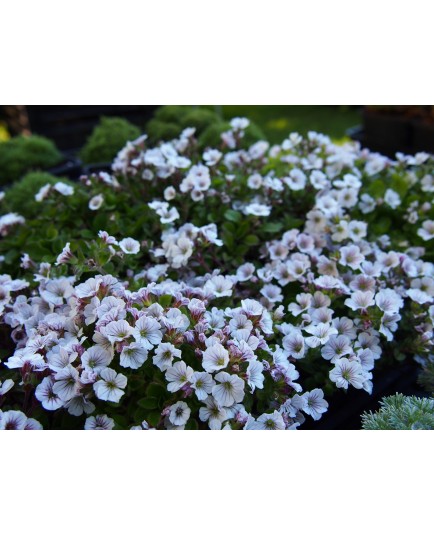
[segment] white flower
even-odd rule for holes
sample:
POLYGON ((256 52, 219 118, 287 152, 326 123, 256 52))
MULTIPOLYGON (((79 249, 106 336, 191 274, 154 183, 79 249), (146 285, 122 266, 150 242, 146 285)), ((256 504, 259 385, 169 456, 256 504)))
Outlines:
POLYGON ((79 375, 78 371, 70 365, 59 371, 55 376, 55 382, 52 389, 54 394, 58 395, 61 400, 65 402, 77 396, 79 389, 79 385, 78 381, 79 375))
POLYGON ((113 358, 113 356, 105 349, 101 346, 97 345, 91 347, 82 354, 81 358, 82 364, 85 370, 92 371, 98 374, 110 364, 113 358))
POLYGON ((363 371, 360 363, 356 361, 350 361, 346 358, 343 358, 336 361, 335 366, 329 374, 330 380, 334 382, 338 388, 342 388, 347 389, 350 384, 359 389, 363 389, 364 380, 363 371))
POLYGON ((322 358, 329 360, 333 363, 338 359, 344 356, 352 353, 352 349, 350 345, 350 339, 344 335, 338 335, 330 338, 326 345, 322 348, 321 352, 322 358))
POLYGON ((396 209, 401 203, 401 199, 398 193, 391 189, 387 189, 385 193, 384 199, 385 203, 389 205, 392 209, 396 209))
POLYGON ((66 196, 70 196, 74 194, 74 189, 73 187, 61 182, 57 182, 54 186, 54 189, 62 195, 66 196))
POLYGON ((189 382, 190 382, 194 371, 191 367, 187 367, 186 363, 183 361, 178 361, 171 367, 167 369, 165 377, 168 382, 167 390, 172 393, 178 391, 189 382))
POLYGON ((430 220, 426 220, 422 225, 422 228, 418 229, 417 233, 425 242, 434 238, 434 221, 430 220))
POLYGON ((312 335, 312 336, 305 339, 306 344, 311 348, 315 348, 323 344, 327 343, 330 337, 337 334, 337 330, 328 323, 320 323, 316 325, 311 325, 303 329, 312 335))
POLYGON ((225 372, 220 372, 214 378, 220 383, 212 388, 212 394, 218 404, 224 407, 228 407, 243 401, 245 393, 244 392, 245 383, 242 379, 235 375, 231 375, 225 372))
POLYGON ((91 198, 88 206, 90 210, 95 211, 99 209, 102 205, 104 201, 104 195, 103 197, 102 193, 91 198))
POLYGON ((51 189, 51 185, 49 184, 47 184, 40 188, 40 189, 35 196, 36 203, 37 202, 42 202, 48 195, 51 189))
POLYGON ((41 296, 44 300, 53 305, 61 305, 72 295, 74 290, 72 286, 67 278, 59 278, 48 281, 44 289, 39 292, 41 296))
POLYGON ((286 428, 285 423, 282 416, 278 411, 274 411, 272 414, 263 414, 256 420, 252 419, 248 420, 244 430, 283 430, 286 428))
POLYGON ((360 209, 363 214, 367 214, 372 212, 374 211, 376 206, 376 202, 374 198, 373 198, 368 194, 366 193, 361 195, 361 200, 359 204, 360 209))
POLYGON ((351 221, 349 224, 348 228, 349 234, 349 238, 355 242, 359 242, 362 239, 366 237, 367 233, 367 224, 366 222, 358 221, 351 221))
POLYGON ((211 394, 213 388, 216 384, 212 377, 210 373, 204 372, 194 372, 190 379, 191 385, 195 390, 195 393, 198 399, 202 401, 207 399, 208 395, 211 394))
POLYGON ((317 388, 309 392, 307 392, 302 395, 306 402, 306 404, 303 409, 306 414, 311 416, 315 421, 321 418, 322 414, 326 412, 328 408, 328 404, 326 400, 324 400, 324 394, 322 389, 317 388))
POLYGON ((380 310, 386 313, 396 313, 402 308, 404 304, 403 300, 400 295, 391 289, 381 289, 375 297, 375 301, 380 310))
POLYGON ((203 154, 203 158, 206 164, 206 165, 211 167, 215 165, 219 162, 223 155, 219 150, 215 149, 207 149, 203 154))
POLYGON ((220 430, 223 422, 227 419, 227 413, 225 409, 220 405, 218 403, 212 396, 208 396, 204 401, 205 403, 205 407, 201 407, 199 411, 199 417, 202 422, 208 421, 209 428, 212 430, 220 430))
POLYGON ((118 403, 124 393, 123 389, 127 386, 127 378, 122 374, 117 374, 113 369, 106 368, 100 372, 101 379, 96 382, 93 386, 96 395, 100 400, 118 403))
POLYGON ((267 205, 259 203, 250 203, 249 205, 245 206, 243 211, 245 215, 264 216, 269 216, 271 213, 271 207, 267 206, 267 205))
POLYGON ((425 292, 420 290, 421 289, 416 289, 412 288, 412 289, 407 290, 407 296, 411 298, 411 300, 419 304, 432 303, 433 299, 430 295, 425 292))
POLYGON ((171 367, 174 358, 181 358, 181 350, 175 348, 174 344, 168 343, 161 343, 157 348, 155 352, 153 359, 153 363, 162 371, 164 371, 171 367))
POLYGON ((245 263, 237 268, 236 276, 238 281, 240 282, 244 282, 250 280, 254 274, 256 269, 254 265, 251 263, 245 263))
POLYGON ((299 169, 294 169, 289 173, 289 177, 285 177, 283 180, 291 190, 295 191, 299 191, 304 189, 306 185, 307 179, 306 175, 299 169))
POLYGON ((172 186, 170 186, 165 189, 163 194, 166 201, 170 201, 176 198, 176 191, 174 187, 172 186))
POLYGON ((216 297, 232 296, 233 282, 228 278, 222 275, 218 275, 213 277, 206 282, 204 286, 204 290, 212 294, 216 297))
POLYGON ((263 180, 262 176, 258 173, 254 173, 253 175, 249 176, 247 183, 248 187, 252 189, 258 189, 262 186, 263 182, 263 180))
POLYGON ((264 385, 264 377, 263 373, 264 367, 262 362, 256 361, 250 361, 247 370, 247 382, 250 388, 252 393, 256 390, 254 388, 263 389, 264 385))
POLYGON ((229 353, 221 344, 217 343, 212 346, 206 349, 203 353, 203 358, 202 365, 205 371, 211 373, 220 370, 224 368, 228 365, 229 361, 229 353))
POLYGON ((312 298, 312 294, 302 293, 296 296, 297 303, 292 303, 288 305, 288 311, 293 315, 297 317, 298 316, 309 308, 311 304, 312 298))
POLYGON ((101 328, 101 333, 113 344, 116 342, 120 342, 128 338, 132 335, 133 329, 126 320, 117 320, 109 323, 105 326, 101 328))
POLYGON ((0 430, 24 430, 27 422, 27 418, 25 414, 20 411, 11 411, 13 410, 2 413, 0 410, 0 430))
POLYGON ((130 238, 125 238, 119 242, 119 246, 125 254, 138 254, 140 250, 140 244, 137 240, 130 238))
POLYGON ((282 345, 284 349, 288 352, 290 356, 296 359, 300 359, 304 357, 305 353, 305 342, 303 336, 299 330, 294 330, 293 332, 285 336, 282 341, 282 345))
POLYGON ((135 339, 143 345, 146 349, 150 350, 153 346, 157 345, 161 342, 162 338, 161 326, 157 320, 151 317, 146 316, 142 316, 136 321, 135 326, 132 333, 135 339))
POLYGON ((366 309, 371 306, 375 305, 374 296, 374 292, 370 291, 355 291, 350 298, 345 299, 345 305, 354 311, 361 309, 366 309))
POLYGON ((40 401, 44 409, 51 411, 56 410, 63 406, 63 402, 57 394, 53 390, 54 382, 53 377, 49 376, 44 378, 40 384, 36 387, 35 394, 36 399, 40 401))
POLYGON ((14 384, 14 381, 10 379, 6 379, 2 384, 0 381, 0 397, 5 395, 5 394, 11 390, 14 384))
POLYGON ((171 406, 170 410, 169 419, 172 424, 176 426, 184 426, 187 422, 189 418, 191 413, 190 409, 186 403, 181 401, 171 406))
POLYGON ((245 130, 250 124, 250 123, 249 119, 240 117, 234 117, 230 122, 230 124, 233 130, 237 131, 241 130, 245 130))
POLYGON ((110 418, 106 415, 98 415, 96 416, 92 416, 88 418, 85 423, 84 430, 112 430, 115 425, 114 420, 110 418))
POLYGON ((68 242, 65 246, 62 251, 59 255, 56 260, 56 266, 67 263, 73 256, 73 255, 70 248, 70 243, 68 242))
POLYGON ((361 252, 358 246, 352 245, 354 246, 345 246, 340 249, 341 257, 340 255, 339 263, 344 266, 349 266, 355 270, 359 268, 361 263, 365 260, 364 256, 361 252))
POLYGON ((142 344, 138 342, 134 342, 127 346, 123 347, 122 351, 120 355, 120 364, 122 367, 134 369, 135 370, 140 368, 144 364, 147 359, 148 355, 148 350, 144 348, 142 344))

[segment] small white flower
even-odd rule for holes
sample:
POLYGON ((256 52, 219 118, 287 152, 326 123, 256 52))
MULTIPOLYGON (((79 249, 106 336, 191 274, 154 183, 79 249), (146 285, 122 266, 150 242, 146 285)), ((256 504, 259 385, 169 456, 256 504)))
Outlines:
POLYGON ((69 365, 58 372, 55 376, 56 381, 53 386, 53 393, 59 396, 60 399, 65 402, 77 396, 79 389, 79 385, 78 381, 79 375, 78 371, 70 365, 69 365))
POLYGON ((271 414, 263 414, 256 420, 252 419, 247 421, 245 428, 245 430, 285 430, 286 426, 282 416, 278 411, 275 411, 271 414))
POLYGON ((162 333, 160 323, 155 319, 151 317, 147 316, 142 316, 137 320, 134 328, 132 333, 135 339, 142 344, 145 348, 149 350, 160 343, 162 339, 162 333))
POLYGON ((220 405, 217 402, 212 396, 208 396, 204 401, 205 403, 205 407, 201 407, 199 411, 199 417, 202 422, 208 421, 209 428, 212 430, 220 430, 223 422, 227 419, 227 413, 225 409, 220 405))
POLYGON ((247 370, 247 382, 250 388, 252 393, 256 390, 254 388, 263 389, 264 385, 264 381, 265 379, 263 373, 264 367, 262 363, 258 361, 250 361, 247 370))
POLYGON ((350 298, 345 299, 345 305, 354 311, 361 309, 366 309, 371 306, 375 305, 374 296, 374 292, 369 291, 363 292, 365 291, 355 291, 350 298))
POLYGON ((344 335, 337 335, 330 338, 326 345, 322 348, 321 352, 322 358, 329 360, 333 363, 338 359, 346 355, 350 355, 352 353, 352 349, 350 345, 350 339, 344 335))
POLYGON ((53 392, 54 381, 52 377, 48 376, 43 379, 42 381, 37 387, 35 391, 35 395, 36 399, 40 401, 44 409, 50 411, 54 411, 58 409, 63 406, 63 402, 57 394, 53 392))
POLYGON ((112 430, 115 425, 114 420, 110 418, 106 415, 98 415, 96 416, 92 416, 88 418, 85 423, 84 430, 112 430))
POLYGON ((172 424, 176 426, 185 426, 189 418, 191 413, 190 409, 186 403, 181 401, 173 405, 170 410, 169 419, 172 424))
POLYGON ((220 372, 214 378, 220 383, 212 388, 212 394, 218 404, 224 407, 228 407, 243 401, 245 393, 244 392, 245 383, 242 379, 235 375, 231 375, 225 372, 220 372))
POLYGON ((148 355, 148 350, 144 348, 142 344, 138 342, 134 342, 127 346, 123 347, 120 357, 120 364, 122 367, 134 369, 135 370, 140 368, 144 364, 147 359, 148 355))
POLYGON ((400 295, 391 289, 381 289, 375 297, 375 301, 380 310, 386 313, 396 313, 402 308, 404 304, 403 300, 400 295))
POLYGON ((434 238, 434 221, 430 220, 426 220, 422 225, 422 228, 418 229, 417 233, 425 242, 434 238))
POLYGON ((225 276, 219 275, 213 277, 206 282, 204 286, 204 290, 212 294, 216 297, 232 296, 233 281, 225 276))
POLYGON ((61 182, 57 182, 54 186, 54 189, 62 195, 66 196, 70 196, 74 194, 74 189, 73 187, 61 182))
POLYGON ((221 344, 217 343, 212 346, 206 349, 203 354, 203 358, 202 365, 205 371, 211 373, 220 370, 224 368, 228 365, 229 361, 229 353, 221 344))
POLYGON ((100 400, 113 402, 117 403, 125 393, 123 390, 127 384, 127 378, 122 374, 117 374, 113 369, 106 368, 100 372, 101 379, 96 382, 93 386, 96 395, 100 400))
POLYGON ((95 211, 100 209, 104 201, 104 195, 103 197, 102 193, 91 198, 88 206, 90 210, 95 211))
POLYGON ((167 390, 172 393, 178 391, 189 382, 190 382, 194 371, 191 367, 187 367, 186 363, 183 361, 178 361, 171 367, 167 369, 165 377, 168 382, 167 390))
POLYGON ((98 374, 110 364, 113 358, 111 354, 105 349, 101 346, 97 345, 91 347, 82 354, 81 358, 82 364, 85 370, 92 371, 98 374))
POLYGON ((306 414, 311 416, 315 421, 321 418, 322 414, 326 412, 328 408, 328 404, 326 400, 324 400, 324 394, 322 390, 317 388, 311 391, 312 392, 307 392, 302 395, 306 402, 306 404, 303 409, 306 414))
POLYGON ((101 328, 101 333, 113 344, 116 342, 120 342, 124 340, 129 338, 133 333, 133 329, 126 320, 117 320, 109 323, 105 326, 101 328))
POLYGON ((195 393, 198 399, 202 401, 207 399, 208 395, 211 394, 213 388, 216 384, 212 377, 210 373, 204 372, 194 372, 190 379, 191 385, 195 390, 195 393))
POLYGON ((387 189, 385 193, 384 199, 385 203, 389 205, 392 209, 396 209, 401 203, 401 199, 398 193, 391 189, 387 189))
POLYGON ((140 244, 137 240, 130 238, 125 238, 119 242, 119 246, 125 254, 138 254, 140 250, 140 244))
POLYGON ((243 212, 247 215, 252 215, 260 217, 263 216, 269 216, 271 213, 271 207, 268 206, 264 204, 258 203, 250 203, 249 205, 245 206, 243 212))
POLYGON ((350 361, 346 358, 343 358, 336 361, 335 366, 329 374, 330 380, 334 382, 338 388, 342 388, 347 389, 350 384, 359 389, 363 388, 364 381, 363 371, 360 363, 356 361, 350 361))
POLYGON ((171 367, 174 358, 181 358, 181 350, 175 348, 174 344, 168 343, 161 343, 157 348, 154 355, 153 359, 153 363, 162 371, 164 371, 171 367))
POLYGON ((337 330, 328 323, 320 323, 316 325, 311 325, 303 329, 312 335, 312 336, 305 339, 306 344, 311 348, 315 348, 323 344, 327 343, 330 337, 337 334, 337 330))
POLYGON ((6 379, 2 384, 0 381, 0 397, 5 395, 5 394, 11 390, 14 385, 14 381, 10 379, 6 379))
POLYGON ((25 414, 20 411, 11 411, 4 412, 4 413, 0 411, 0 430, 24 430, 27 422, 27 418, 25 414))

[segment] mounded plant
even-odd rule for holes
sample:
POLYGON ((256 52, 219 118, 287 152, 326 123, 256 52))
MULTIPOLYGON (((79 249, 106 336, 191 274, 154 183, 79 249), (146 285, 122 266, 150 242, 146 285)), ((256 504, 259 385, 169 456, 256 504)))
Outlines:
POLYGON ((353 145, 335 146, 328 137, 311 131, 305 138, 293 132, 282 144, 271 147, 265 140, 246 145, 248 119, 234 118, 215 148, 202 149, 190 128, 171 141, 154 144, 143 136, 124 146, 113 162, 112 173, 97 173, 82 179, 80 185, 43 185, 37 194, 41 213, 26 223, 19 212, 0 216, 4 276, 0 280, 1 328, 5 337, 0 364, 1 427, 179 429, 296 429, 308 418, 319 419, 328 409, 330 396, 336 389, 362 389, 371 394, 377 365, 411 358, 430 359, 434 313, 434 266, 430 260, 429 244, 434 237, 433 209, 426 196, 432 187, 433 156, 421 153, 391 160, 353 145), (397 217, 405 222, 396 233, 397 217))
POLYGON ((128 141, 132 141, 139 137, 141 133, 139 128, 122 118, 112 117, 103 117, 100 122, 94 129, 80 153, 81 159, 87 164, 108 162, 112 161, 118 152, 128 141))
POLYGON ((0 184, 4 185, 12 183, 20 178, 26 173, 33 170, 43 170, 54 166, 62 160, 62 155, 51 140, 41 136, 35 135, 30 136, 20 136, 12 138, 8 141, 0 143, 0 184))
POLYGON ((430 430, 434 429, 434 399, 430 398, 420 398, 413 396, 406 396, 399 394, 387 397, 382 400, 380 410, 374 413, 366 413, 362 416, 363 428, 366 430, 430 430))

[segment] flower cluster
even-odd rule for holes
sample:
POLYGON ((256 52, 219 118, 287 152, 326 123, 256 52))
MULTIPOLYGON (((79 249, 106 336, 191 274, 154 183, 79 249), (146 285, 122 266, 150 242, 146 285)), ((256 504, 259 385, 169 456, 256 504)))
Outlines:
MULTIPOLYGON (((311 132, 305 138, 293 132, 280 146, 259 142, 246 149, 241 146, 248 120, 236 118, 222 138, 221 146, 200 151, 192 129, 186 129, 179 138, 150 148, 145 135, 127 145, 114 160, 112 172, 83 177, 76 189, 59 183, 37 192, 35 201, 49 208, 67 196, 76 206, 77 225, 71 224, 63 242, 53 230, 48 241, 60 245, 55 253, 21 251, 21 268, 14 267, 0 279, 0 310, 2 325, 9 338, 0 368, 0 428, 169 429, 296 429, 309 417, 317 421, 328 408, 327 398, 334 390, 354 388, 372 392, 375 362, 415 356, 420 360, 431 359, 434 309, 434 268, 424 244, 434 237, 434 210, 425 198, 433 189, 433 157, 422 153, 412 157, 398 155, 395 161, 359 148, 358 144, 334 145, 327 136, 311 132)), ((9 213, 6 244, 20 236, 20 215, 9 213)))

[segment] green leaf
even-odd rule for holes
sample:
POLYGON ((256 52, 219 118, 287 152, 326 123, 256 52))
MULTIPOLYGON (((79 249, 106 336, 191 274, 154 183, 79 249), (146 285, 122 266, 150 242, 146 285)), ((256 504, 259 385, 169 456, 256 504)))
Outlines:
POLYGON ((140 399, 137 403, 138 406, 145 409, 154 409, 158 408, 159 403, 157 398, 153 397, 145 397, 147 398, 140 399))
POLYGON ((242 217, 241 213, 237 211, 230 209, 225 212, 224 217, 226 220, 237 223, 241 221, 242 217))

